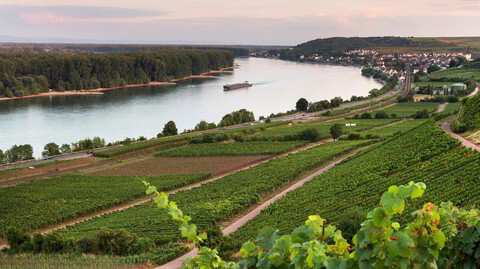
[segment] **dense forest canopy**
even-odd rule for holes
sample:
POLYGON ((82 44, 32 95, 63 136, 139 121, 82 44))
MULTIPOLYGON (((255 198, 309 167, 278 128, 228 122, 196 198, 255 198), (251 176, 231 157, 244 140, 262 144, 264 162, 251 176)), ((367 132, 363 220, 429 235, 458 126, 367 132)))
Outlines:
POLYGON ((339 55, 344 53, 344 51, 358 49, 365 49, 383 47, 413 47, 436 46, 446 45, 436 41, 415 41, 409 38, 389 36, 383 37, 343 37, 321 38, 313 40, 297 45, 291 50, 284 50, 280 51, 281 57, 287 59, 292 55, 299 54, 310 54, 333 55, 339 55))
POLYGON ((233 65, 234 56, 232 52, 217 50, 165 50, 161 51, 141 51, 121 53, 96 54, 92 53, 0 53, 0 97, 24 96, 48 91, 52 89, 60 91, 83 90, 104 87, 112 87, 166 80, 200 74, 212 70, 228 67, 233 65))

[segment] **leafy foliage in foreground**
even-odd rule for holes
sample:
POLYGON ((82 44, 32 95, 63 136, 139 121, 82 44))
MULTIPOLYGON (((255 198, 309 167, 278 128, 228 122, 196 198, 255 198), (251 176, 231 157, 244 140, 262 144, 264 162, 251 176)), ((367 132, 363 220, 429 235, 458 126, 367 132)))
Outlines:
MULTIPOLYGON (((8 227, 13 227, 23 230, 36 229, 57 223, 86 213, 105 208, 137 198, 145 196, 143 190, 137 183, 139 177, 97 176, 66 175, 48 179, 35 181, 15 186, 0 188, 0 234, 4 234, 8 227)), ((207 174, 196 174, 192 175, 169 175, 153 177, 140 177, 149 180, 159 189, 166 191, 204 180, 210 176, 207 174)))
POLYGON ((154 155, 158 157, 188 157, 211 156, 223 156, 246 155, 262 155, 283 153, 292 150, 305 144, 304 142, 269 142, 260 141, 256 142, 247 142, 225 143, 215 143, 193 144, 160 152, 154 155))
MULTIPOLYGON (((221 221, 240 213, 252 205, 261 200, 263 196, 289 184, 308 171, 319 166, 323 165, 337 156, 372 142, 368 141, 360 141, 348 142, 340 141, 333 143, 329 143, 287 156, 278 158, 245 170, 239 171, 235 173, 193 189, 177 193, 172 196, 172 200, 186 206, 188 213, 202 230, 206 230, 221 221)), ((124 228, 142 237, 152 238, 158 244, 178 241, 181 237, 176 228, 175 224, 166 216, 159 218, 148 213, 155 207, 155 203, 148 203, 136 207, 97 218, 69 227, 64 230, 59 231, 63 236, 79 238, 89 234, 93 234, 100 228, 124 228)))
MULTIPOLYGON (((326 225, 326 220, 317 215, 309 216, 304 225, 297 227, 291 234, 278 236, 278 230, 268 227, 263 228, 256 242, 248 241, 243 244, 240 253, 242 259, 237 263, 223 261, 217 251, 203 246, 197 251, 198 255, 184 263, 184 269, 205 268, 233 269, 246 268, 268 269, 273 268, 324 268, 328 269, 373 268, 383 269, 392 268, 426 268, 430 269, 460 267, 473 269, 480 265, 480 211, 475 209, 469 211, 454 207, 452 203, 443 203, 439 206, 429 202, 412 213, 413 221, 403 226, 393 220, 393 216, 402 214, 408 201, 421 197, 427 187, 424 183, 410 182, 406 185, 392 186, 381 196, 380 205, 369 212, 360 230, 354 237, 352 247, 342 235, 342 232, 332 225, 326 225)), ((173 220, 179 222, 182 236, 197 244, 207 238, 205 234, 197 235, 195 224, 187 224, 192 219, 179 210, 175 202, 170 202, 167 194, 158 192, 146 182, 147 193, 155 193, 157 206, 168 210, 173 220)))

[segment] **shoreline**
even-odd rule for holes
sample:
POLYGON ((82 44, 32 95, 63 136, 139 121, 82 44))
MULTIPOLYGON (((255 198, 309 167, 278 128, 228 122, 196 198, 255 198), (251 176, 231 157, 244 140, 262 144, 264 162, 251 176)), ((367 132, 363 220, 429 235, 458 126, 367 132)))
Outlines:
POLYGON ((183 78, 175 79, 169 81, 151 82, 143 84, 131 84, 123 86, 110 87, 106 88, 101 88, 85 90, 77 91, 66 91, 62 92, 58 91, 53 91, 32 95, 16 97, 1 97, 0 102, 10 100, 23 99, 40 97, 55 96, 60 96, 83 95, 104 95, 103 91, 119 89, 139 87, 146 86, 171 86, 176 85, 176 81, 177 82, 190 79, 210 79, 219 78, 216 76, 211 75, 214 74, 233 74, 233 67, 228 67, 218 70, 213 70, 203 73, 199 75, 191 75, 183 78))

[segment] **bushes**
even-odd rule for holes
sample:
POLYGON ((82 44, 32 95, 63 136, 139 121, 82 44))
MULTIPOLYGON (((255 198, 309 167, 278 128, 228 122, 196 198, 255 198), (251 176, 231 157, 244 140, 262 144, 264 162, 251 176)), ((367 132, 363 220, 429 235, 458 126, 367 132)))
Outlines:
POLYGON ((370 113, 366 112, 366 113, 361 114, 360 118, 363 119, 371 119, 372 117, 370 113))
POLYGON ((462 133, 468 130, 466 124, 462 123, 457 120, 456 120, 452 123, 451 128, 451 130, 456 133, 462 133))
POLYGON ((154 247, 153 241, 144 239, 140 239, 135 235, 123 229, 117 230, 101 229, 93 238, 87 237, 76 240, 61 237, 55 233, 50 233, 45 235, 39 234, 35 234, 31 236, 16 229, 9 229, 7 233, 7 241, 13 253, 20 253, 27 252, 51 254, 60 253, 86 253, 106 255, 112 255, 123 256, 139 254, 145 252, 154 247))
POLYGON ((351 242, 354 236, 360 229, 362 224, 366 217, 366 212, 362 208, 357 206, 353 206, 342 213, 339 217, 339 221, 337 221, 336 226, 341 231, 344 238, 351 242))
POLYGON ((321 137, 320 133, 317 129, 313 128, 308 128, 298 133, 297 138, 298 136, 298 140, 305 140, 309 141, 314 142, 320 141, 322 137, 321 137))
POLYGON ((212 228, 206 231, 207 236, 208 238, 202 242, 201 241, 200 246, 205 246, 212 249, 216 249, 219 253, 220 257, 223 259, 229 259, 235 249, 235 245, 234 244, 229 237, 224 236, 221 231, 217 226, 216 228, 212 228))
POLYGON ((375 113, 375 118, 378 119, 386 119, 388 118, 388 114, 384 111, 379 111, 375 113))
POLYGON ((358 133, 350 133, 349 135, 348 133, 347 140, 361 140, 362 138, 362 136, 358 133))

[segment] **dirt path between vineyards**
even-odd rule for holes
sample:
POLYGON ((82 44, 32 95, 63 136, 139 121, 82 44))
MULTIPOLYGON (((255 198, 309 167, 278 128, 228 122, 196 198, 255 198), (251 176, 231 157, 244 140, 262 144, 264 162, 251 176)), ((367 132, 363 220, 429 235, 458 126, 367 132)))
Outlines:
MULTIPOLYGON (((307 176, 302 179, 291 185, 286 189, 277 194, 264 202, 249 212, 238 219, 222 230, 223 235, 228 235, 234 232, 261 213, 260 212, 279 199, 283 197, 288 193, 302 186, 309 181, 332 168, 339 163, 350 157, 356 153, 356 150, 326 165, 307 176)), ((163 265, 154 269, 178 269, 182 267, 182 263, 185 259, 190 258, 197 256, 197 249, 195 248, 187 253, 163 265)))
POLYGON ((465 147, 473 149, 480 152, 480 146, 476 145, 476 144, 453 132, 450 127, 451 125, 451 121, 448 121, 442 124, 442 129, 448 134, 454 138, 460 141, 465 147))
POLYGON ((438 113, 443 112, 446 108, 448 105, 448 103, 442 103, 444 104, 440 104, 437 108, 435 112, 438 113))

